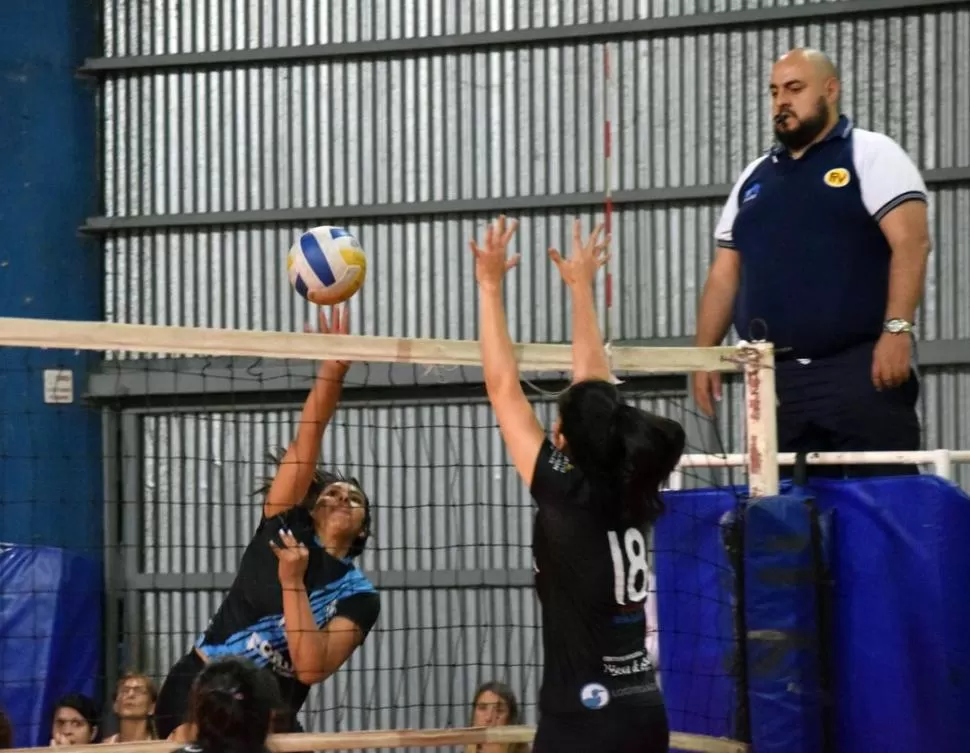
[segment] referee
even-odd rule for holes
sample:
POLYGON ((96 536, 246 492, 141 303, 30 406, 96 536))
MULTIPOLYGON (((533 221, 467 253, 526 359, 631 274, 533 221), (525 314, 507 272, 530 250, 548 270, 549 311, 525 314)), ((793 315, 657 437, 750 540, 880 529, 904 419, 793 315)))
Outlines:
MULTIPOLYGON (((795 48, 775 63, 769 85, 776 146, 747 166, 734 185, 715 230, 717 248, 701 298, 695 344, 706 347, 720 344, 732 322, 741 339, 771 341, 777 349, 778 441, 781 452, 918 450, 921 442, 916 406, 919 391, 912 335, 915 313, 921 297, 930 242, 927 215, 927 190, 916 166, 900 146, 886 135, 857 128, 839 110, 841 86, 834 64, 820 51, 795 48)), ((722 391, 718 374, 696 374, 693 393, 700 410, 711 416, 722 391)), ((818 467, 815 475, 886 475, 918 472, 914 466, 874 465, 848 469, 818 467)))

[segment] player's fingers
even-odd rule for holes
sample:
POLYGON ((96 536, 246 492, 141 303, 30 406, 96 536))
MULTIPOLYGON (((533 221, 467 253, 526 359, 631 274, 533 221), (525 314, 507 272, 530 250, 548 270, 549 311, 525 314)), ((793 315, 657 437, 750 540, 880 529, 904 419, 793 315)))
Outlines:
POLYGON ((321 306, 318 313, 319 332, 325 334, 329 333, 330 329, 329 322, 327 317, 325 308, 321 306))
POLYGON ((520 260, 521 256, 517 254, 507 260, 506 265, 506 272, 517 266, 520 260))
POLYGON ((350 331, 350 309, 349 304, 345 304, 342 306, 341 317, 341 327, 340 331, 343 335, 350 331))
POLYGON ((579 218, 574 219, 572 235, 573 233, 573 241, 574 249, 582 247, 581 234, 581 222, 579 218))
POLYGON ((612 257, 611 253, 607 253, 597 258, 597 267, 603 267, 609 262, 612 257))
POLYGON ((474 240, 468 242, 469 248, 476 259, 480 257, 481 250, 480 249, 474 240))
POLYGON ((598 223, 588 237, 585 248, 592 251, 598 244, 598 238, 603 229, 603 223, 598 223))
POLYGON ((512 220, 509 225, 509 226, 502 237, 503 243, 506 244, 509 242, 516 232, 519 224, 517 220, 512 220))
POLYGON ((563 260, 561 254, 557 249, 553 248, 549 248, 547 254, 549 258, 557 267, 561 269, 561 264, 563 260))

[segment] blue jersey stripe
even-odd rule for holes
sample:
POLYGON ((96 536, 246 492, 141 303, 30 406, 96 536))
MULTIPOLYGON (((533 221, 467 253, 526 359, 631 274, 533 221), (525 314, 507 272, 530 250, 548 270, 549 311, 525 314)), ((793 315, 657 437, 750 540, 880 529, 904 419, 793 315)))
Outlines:
MULTIPOLYGON (((258 633, 264 644, 276 651, 288 654, 285 627, 282 613, 265 616, 246 628, 234 633, 219 644, 207 644, 203 635, 194 644, 210 656, 238 655, 252 658, 257 655, 262 662, 261 666, 267 662, 257 649, 246 648, 253 635, 258 633)), ((329 584, 323 588, 311 591, 309 595, 310 607, 317 625, 323 625, 326 620, 326 614, 331 604, 341 599, 360 594, 376 593, 374 587, 359 570, 353 569, 336 581, 329 584)))
POLYGON ((323 285, 328 286, 333 285, 336 280, 328 260, 322 250, 317 239, 313 233, 308 232, 301 236, 300 243, 305 259, 320 280, 323 285))

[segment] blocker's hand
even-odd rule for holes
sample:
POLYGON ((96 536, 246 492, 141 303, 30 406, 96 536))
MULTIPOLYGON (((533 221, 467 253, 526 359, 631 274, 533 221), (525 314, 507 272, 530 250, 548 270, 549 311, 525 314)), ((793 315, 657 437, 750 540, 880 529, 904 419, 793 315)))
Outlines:
POLYGON ((591 285, 598 270, 606 264, 610 257, 608 250, 611 237, 607 236, 600 240, 600 235, 604 227, 602 223, 598 224, 584 242, 581 233, 581 223, 577 218, 573 225, 572 255, 566 260, 557 249, 549 248, 548 256, 557 267, 565 283, 571 287, 578 285, 591 285))
POLYGON ((486 231, 483 243, 479 246, 474 239, 469 242, 469 246, 475 257, 475 266, 476 278, 481 288, 495 288, 500 285, 505 274, 518 264, 521 256, 517 254, 508 259, 507 254, 508 246, 518 227, 518 222, 514 220, 507 225, 506 218, 503 214, 497 221, 489 225, 486 231))
POLYGON ((309 552, 306 546, 297 540, 289 530, 283 528, 279 535, 282 546, 278 546, 271 540, 269 545, 278 559, 278 575, 281 585, 286 589, 302 588, 309 561, 309 552))

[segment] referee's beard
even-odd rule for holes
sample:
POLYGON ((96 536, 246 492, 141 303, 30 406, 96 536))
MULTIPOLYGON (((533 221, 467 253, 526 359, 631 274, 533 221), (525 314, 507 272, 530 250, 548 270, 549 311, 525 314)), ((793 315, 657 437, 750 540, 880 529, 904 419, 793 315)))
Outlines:
POLYGON ((792 110, 785 110, 774 118, 774 132, 777 139, 784 147, 792 151, 804 149, 810 145, 822 134, 829 122, 829 114, 828 105, 824 97, 820 97, 817 102, 815 110, 808 118, 800 119, 792 110), (786 128, 793 123, 797 125, 786 128))

